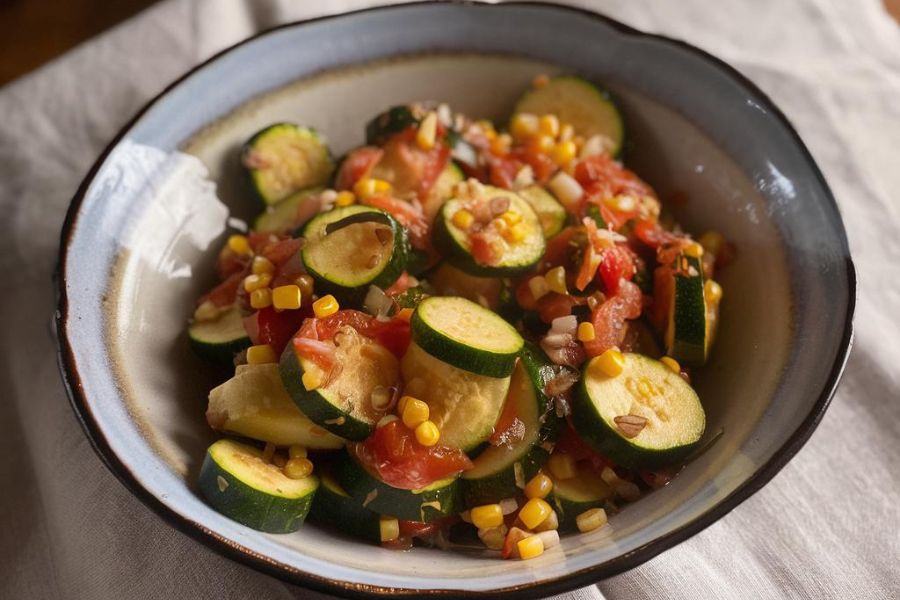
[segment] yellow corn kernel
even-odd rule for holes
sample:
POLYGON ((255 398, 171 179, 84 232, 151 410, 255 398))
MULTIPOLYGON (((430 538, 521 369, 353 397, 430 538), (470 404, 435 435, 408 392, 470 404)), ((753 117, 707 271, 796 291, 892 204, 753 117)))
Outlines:
POLYGON ((425 420, 416 426, 414 431, 416 439, 421 446, 430 447, 435 446, 438 442, 440 438, 440 430, 434 422, 429 420, 425 420))
POLYGON ((577 154, 577 149, 574 143, 570 140, 555 145, 551 153, 551 157, 556 164, 561 166, 567 164, 575 158, 577 154))
POLYGON ((566 283, 566 272, 564 267, 560 266, 550 269, 545 275, 545 277, 547 284, 549 290, 561 294, 568 294, 566 283))
POLYGON ((430 416, 430 409, 426 403, 417 399, 409 397, 403 406, 402 413, 402 419, 404 424, 411 429, 428 420, 430 416))
POLYGON ((496 154, 505 154, 509 152, 513 140, 509 134, 502 134, 495 137, 491 142, 491 151, 496 154))
POLYGON ((527 230, 523 223, 519 223, 507 228, 503 232, 504 238, 511 243, 521 243, 525 238, 527 234, 527 230))
POLYGON ((607 377, 615 377, 622 373, 624 369, 624 356, 617 348, 611 348, 592 360, 591 367, 607 377))
POLYGON ((379 193, 386 193, 391 190, 391 186, 389 182, 380 179, 372 178, 362 178, 356 182, 353 190, 358 197, 364 199, 379 193))
POLYGON ((718 255, 725 242, 724 237, 719 233, 715 231, 708 231, 699 238, 699 243, 703 246, 704 250, 714 255, 718 255))
POLYGON ((560 132, 558 138, 560 142, 574 141, 574 129, 572 125, 568 123, 562 123, 560 128, 560 132))
POLYGON ((462 209, 455 212, 451 220, 454 225, 459 228, 465 230, 469 229, 474 221, 474 216, 468 210, 462 209))
POLYGON ((416 140, 419 147, 425 150, 429 150, 434 147, 436 139, 437 127, 437 113, 431 110, 420 123, 417 131, 416 140))
POLYGON ((547 135, 542 135, 537 138, 537 149, 541 152, 546 154, 550 154, 555 147, 554 137, 547 135))
POLYGON ((390 192, 392 188, 391 184, 387 181, 380 179, 373 179, 376 193, 385 193, 390 192))
POLYGON ((246 355, 248 364, 253 365, 272 363, 277 362, 277 357, 272 346, 265 344, 250 346, 247 350, 246 355))
POLYGON ((537 300, 546 295, 550 291, 545 278, 541 276, 535 276, 530 279, 528 283, 529 289, 534 299, 537 300))
POLYGON ((542 538, 539 536, 531 536, 520 540, 517 544, 519 555, 522 560, 526 560, 537 557, 543 554, 544 550, 544 544, 542 538))
POLYGON ((314 313, 317 318, 324 318, 337 312, 340 307, 334 296, 330 294, 316 300, 313 304, 313 309, 314 313))
POLYGON ((252 253, 247 236, 236 234, 229 237, 227 243, 229 249, 236 254, 242 256, 248 255, 252 253))
POLYGON ((290 458, 303 458, 307 457, 307 449, 303 446, 295 444, 289 447, 288 453, 290 458))
POLYGON ((348 190, 345 190, 338 193, 335 199, 335 207, 344 207, 352 205, 356 202, 356 197, 354 193, 348 190))
POLYGON ((321 377, 319 374, 307 371, 302 374, 301 381, 305 389, 309 391, 318 388, 322 382, 321 377))
POLYGON ((413 309, 408 307, 400 309, 396 315, 396 318, 409 322, 413 313, 413 309))
POLYGON ((271 274, 262 273, 264 274, 251 274, 244 278, 243 285, 246 292, 251 293, 255 290, 268 287, 271 282, 272 278, 271 274))
POLYGON ((256 256, 253 258, 251 270, 253 274, 272 274, 275 270, 274 264, 270 260, 263 256, 256 256))
POLYGON ((537 473, 526 485, 524 489, 525 496, 530 499, 535 498, 544 498, 553 490, 553 481, 543 473, 537 473))
POLYGON ((592 508, 580 514, 576 518, 576 524, 579 530, 584 533, 598 529, 607 523, 607 516, 603 508, 592 508))
POLYGON ((704 249, 702 245, 696 242, 691 242, 685 247, 684 252, 686 255, 695 258, 700 258, 703 254, 704 249))
POLYGON ((549 515, 553 510, 546 501, 540 498, 533 498, 528 500, 519 512, 518 517, 527 528, 532 529, 542 523, 549 515))
POLYGON ((680 364, 674 359, 668 356, 663 356, 660 360, 663 364, 676 374, 680 373, 681 369, 680 364))
POLYGON ((500 215, 500 217, 507 225, 512 226, 518 224, 522 219, 522 215, 518 212, 507 210, 500 215))
POLYGON ((577 330, 576 336, 578 340, 582 342, 587 342, 595 340, 595 332, 594 325, 590 322, 585 321, 579 324, 577 330))
POLYGON ((539 133, 539 119, 536 115, 528 113, 517 113, 513 118, 510 124, 510 130, 513 137, 518 140, 524 140, 533 137, 539 133))
POLYGON ((271 290, 268 288, 262 288, 254 290, 250 294, 250 304, 252 308, 259 310, 267 307, 272 304, 272 299, 271 290))
POLYGON ((207 300, 200 304, 195 310, 193 317, 195 321, 211 321, 217 319, 220 313, 219 308, 211 301, 207 300))
POLYGON ((555 138, 559 134, 560 128, 560 123, 556 115, 551 114, 547 114, 540 117, 539 126, 541 133, 555 138))
POLYGON ((409 395, 404 395, 399 398, 396 408, 398 415, 402 415, 406 405, 408 401, 415 399, 415 398, 409 395))
POLYGON ((576 475, 576 467, 574 459, 571 455, 562 453, 554 453, 549 458, 547 464, 550 473, 558 480, 570 479, 576 475))
POLYGON ((723 293, 721 285, 717 282, 709 278, 704 284, 704 294, 708 303, 713 304, 717 304, 721 300, 723 293))
POLYGON ((398 519, 391 517, 381 517, 379 522, 380 534, 380 541, 385 542, 394 541, 398 539, 400 534, 398 519))
POLYGON ((283 470, 286 476, 292 479, 302 479, 308 477, 313 471, 314 467, 312 462, 308 459, 304 457, 298 457, 296 458, 290 458, 285 465, 283 470))
POLYGON ((501 506, 497 503, 478 506, 471 509, 470 516, 472 523, 479 529, 487 529, 497 527, 504 523, 501 506))
POLYGON ((300 288, 296 285, 291 284, 277 287, 272 290, 272 303, 275 308, 281 310, 295 310, 300 308, 302 297, 300 288))

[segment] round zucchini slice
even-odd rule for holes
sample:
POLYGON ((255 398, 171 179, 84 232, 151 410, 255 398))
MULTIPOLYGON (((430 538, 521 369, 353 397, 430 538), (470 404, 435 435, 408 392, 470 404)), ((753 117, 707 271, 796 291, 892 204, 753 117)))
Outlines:
POLYGON ((305 267, 319 285, 317 289, 332 293, 342 299, 360 299, 371 284, 386 289, 400 276, 406 267, 409 250, 409 245, 406 230, 392 217, 383 211, 362 205, 351 205, 324 213, 312 219, 302 231, 307 243, 300 253, 305 267))
POLYGON ((705 414, 697 394, 687 382, 659 361, 639 354, 626 353, 624 369, 621 374, 613 377, 606 376, 597 366, 599 357, 594 357, 586 366, 573 405, 573 425, 581 437, 603 455, 607 456, 618 465, 629 468, 652 468, 671 464, 681 459, 697 446, 705 430, 705 414))
POLYGON ((326 185, 335 167, 327 146, 317 133, 312 129, 289 123, 278 123, 259 131, 246 142, 241 151, 241 162, 246 169, 254 190, 264 205, 272 205, 305 188, 326 185))
POLYGON ((301 207, 324 190, 324 187, 316 187, 297 192, 269 207, 258 215, 254 221, 253 231, 263 233, 292 233, 305 223, 301 219, 301 207))
POLYGON ((235 434, 281 446, 300 445, 310 449, 336 449, 344 446, 344 440, 320 428, 303 413, 292 400, 282 383, 277 363, 239 366, 234 377, 210 391, 206 419, 214 430, 235 434))
POLYGON ((704 290, 704 279, 700 259, 683 255, 676 260, 678 268, 674 276, 673 294, 669 306, 668 325, 665 334, 665 343, 668 355, 684 364, 698 366, 705 364, 709 347, 709 328, 707 324, 707 308, 704 290))
POLYGON ((491 277, 479 277, 471 275, 455 267, 447 262, 443 262, 427 277, 437 295, 450 296, 460 296, 494 310, 498 309, 501 305, 501 299, 505 285, 501 278, 491 277))
POLYGON ((423 488, 412 490, 401 489, 388 485, 361 465, 350 451, 336 464, 335 471, 337 482, 345 489, 347 493, 368 510, 402 519, 424 522, 428 522, 459 513, 460 508, 458 497, 458 478, 454 476, 437 481, 423 488))
POLYGON ((509 203, 508 211, 518 221, 511 225, 499 217, 482 226, 482 231, 492 233, 492 243, 496 244, 497 259, 489 264, 478 259, 473 253, 473 241, 471 225, 466 229, 461 228, 454 219, 457 213, 466 209, 466 204, 459 197, 447 200, 435 219, 433 237, 435 247, 443 253, 450 262, 462 270, 477 276, 512 276, 528 271, 538 263, 545 251, 545 240, 541 223, 531 205, 514 192, 490 186, 483 186, 483 195, 477 202, 489 203, 498 199, 507 199, 509 203))
POLYGON ((525 201, 529 203, 537 215, 541 225, 545 238, 549 239, 563 229, 567 218, 566 210, 553 196, 540 185, 532 185, 521 189, 517 192, 525 201))
POLYGON ((432 222, 440 210, 445 201, 453 197, 457 184, 461 183, 465 178, 463 172, 456 164, 451 161, 445 167, 429 191, 428 196, 423 204, 423 211, 428 222, 432 222))
POLYGON ((559 530, 564 531, 577 529, 576 519, 581 513, 594 508, 603 508, 609 500, 613 498, 614 491, 589 465, 580 465, 574 477, 562 480, 554 479, 553 491, 547 500, 555 509, 559 522, 559 530))
POLYGON ((512 373, 516 358, 523 346, 524 341, 515 328, 495 313, 469 300, 459 297, 430 297, 421 302, 413 314, 411 321, 412 339, 426 352, 440 360, 461 369, 489 377, 507 377, 512 373))
POLYGON ((198 483, 201 494, 214 509, 229 518, 254 529, 269 533, 290 533, 299 529, 310 509, 314 495, 319 485, 318 477, 311 475, 302 479, 292 479, 286 476, 280 468, 264 460, 262 450, 231 440, 224 439, 216 442, 208 448, 201 470, 198 483))
POLYGON ((233 365, 234 356, 251 345, 251 341, 246 332, 239 307, 235 304, 225 310, 214 320, 195 321, 188 326, 188 334, 191 345, 196 354, 209 361, 227 365, 233 365))
POLYGON ((375 543, 380 543, 380 515, 362 506, 360 501, 351 497, 340 485, 333 475, 330 468, 319 468, 320 486, 314 498, 309 514, 310 521, 327 525, 335 529, 346 533, 351 536, 375 543))
POLYGON ((587 139, 595 135, 603 136, 608 142, 607 149, 612 157, 616 157, 621 153, 624 137, 624 129, 623 120, 619 111, 606 92, 602 91, 592 84, 580 78, 572 76, 553 77, 547 84, 539 88, 528 90, 516 103, 514 113, 529 113, 537 115, 554 114, 562 121, 572 125, 576 133, 587 139))

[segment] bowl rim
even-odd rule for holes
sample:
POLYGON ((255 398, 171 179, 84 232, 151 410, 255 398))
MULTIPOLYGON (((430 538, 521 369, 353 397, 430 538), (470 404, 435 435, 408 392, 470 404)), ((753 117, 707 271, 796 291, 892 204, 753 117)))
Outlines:
POLYGON ((57 361, 71 407, 94 450, 104 464, 130 492, 170 525, 225 557, 285 581, 322 592, 348 597, 360 597, 397 595, 415 598, 462 598, 503 595, 513 598, 532 597, 536 594, 557 594, 592 584, 636 567, 697 534, 724 516, 768 483, 806 443, 824 416, 842 376, 853 344, 854 332, 853 321, 858 293, 856 272, 839 208, 833 194, 816 162, 788 118, 759 87, 723 60, 682 40, 641 31, 597 12, 577 7, 542 1, 515 1, 496 4, 474 0, 420 0, 396 5, 383 5, 285 23, 261 31, 222 50, 185 72, 142 106, 107 145, 80 184, 69 205, 61 231, 56 268, 53 277, 57 305, 53 322, 58 343, 57 361), (69 303, 66 289, 68 252, 81 206, 95 177, 109 155, 134 125, 147 111, 190 76, 237 48, 277 31, 322 21, 349 18, 365 13, 397 10, 438 4, 480 7, 538 7, 566 12, 593 19, 627 36, 655 40, 694 54, 725 73, 755 97, 789 134, 838 218, 840 236, 837 240, 843 251, 847 276, 847 310, 837 354, 817 399, 806 417, 769 459, 725 498, 686 524, 620 556, 564 575, 510 587, 482 591, 451 589, 434 590, 411 588, 394 588, 336 580, 300 570, 253 551, 207 528, 198 522, 178 514, 140 484, 135 476, 113 451, 100 428, 84 395, 73 349, 67 334, 69 303))

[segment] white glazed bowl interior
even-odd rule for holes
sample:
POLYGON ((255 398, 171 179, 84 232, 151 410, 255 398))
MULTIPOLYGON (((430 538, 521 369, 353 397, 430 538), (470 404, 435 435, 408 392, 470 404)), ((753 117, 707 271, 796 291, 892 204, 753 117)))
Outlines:
MULTIPOLYGON (((440 20, 444 26, 417 33, 406 28, 390 41, 379 11, 277 31, 237 48, 189 76, 141 116, 102 163, 85 192, 63 262, 67 308, 63 324, 89 430, 108 463, 159 510, 204 537, 275 572, 324 588, 332 582, 349 591, 386 588, 488 591, 550 582, 545 590, 571 587, 559 579, 604 564, 608 575, 653 556, 643 547, 670 538, 714 509, 725 513, 731 496, 770 461, 810 417, 842 352, 840 335, 815 330, 817 318, 843 323, 850 299, 823 300, 817 275, 797 275, 808 264, 844 265, 840 244, 816 246, 810 233, 795 233, 797 195, 827 194, 804 169, 800 156, 772 154, 766 161, 750 158, 786 140, 757 136, 753 119, 767 117, 746 103, 705 111, 692 104, 697 94, 675 78, 650 81, 640 65, 655 61, 656 44, 577 14, 540 7, 514 9, 445 5, 406 7, 408 19, 440 20), (504 562, 477 552, 449 552, 420 548, 401 556, 308 524, 295 534, 279 536, 257 533, 219 515, 200 500, 194 484, 206 446, 215 438, 203 419, 207 391, 222 373, 215 373, 191 354, 183 331, 195 298, 212 283, 211 267, 229 218, 249 219, 257 209, 238 175, 237 147, 256 130, 277 120, 310 124, 326 136, 336 156, 362 143, 365 120, 390 105, 420 99, 440 99, 469 114, 503 122, 516 98, 536 74, 576 71, 605 83, 621 105, 628 123, 629 165, 656 187, 662 198, 687 198, 674 212, 688 231, 719 230, 739 248, 736 262, 721 274, 725 296, 719 337, 710 363, 695 379, 708 415, 708 436, 723 435, 668 486, 625 508, 600 532, 565 537, 560 548, 530 562, 504 562), (598 48, 595 60, 575 59, 555 32, 565 26, 574 40, 587 35, 598 48), (511 56, 510 25, 518 13, 519 38, 529 39, 541 59, 511 56), (345 68, 297 51, 318 45, 345 68), (635 55, 628 69, 612 58, 630 49, 635 55), (803 352, 801 340, 817 345, 815 356, 803 352), (437 47, 440 53, 407 54, 437 47), (493 37, 479 34, 494 25, 493 37), (372 55, 392 58, 369 62, 372 55)), ((727 103, 747 91, 698 65, 683 78, 718 77, 708 91, 727 103)))

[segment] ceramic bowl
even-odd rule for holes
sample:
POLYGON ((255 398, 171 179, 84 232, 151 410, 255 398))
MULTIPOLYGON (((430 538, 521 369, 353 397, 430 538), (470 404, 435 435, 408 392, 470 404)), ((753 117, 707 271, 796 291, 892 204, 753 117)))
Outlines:
POLYGON ((759 89, 721 61, 684 43, 642 33, 585 11, 540 4, 427 3, 375 9, 280 27, 239 44, 192 70, 155 99, 128 124, 95 164, 72 202, 60 243, 58 327, 62 370, 76 412, 101 457, 126 486, 174 526, 230 557, 290 581, 339 594, 535 595, 579 587, 634 567, 707 527, 764 485, 802 446, 826 411, 850 347, 855 280, 844 229, 832 195, 811 156, 784 116, 759 89), (206 445, 214 439, 203 418, 207 391, 217 376, 189 352, 184 330, 194 300, 211 282, 213 256, 229 225, 250 217, 256 208, 237 179, 237 146, 252 133, 270 122, 288 120, 311 125, 325 134, 337 155, 362 142, 364 121, 389 105, 419 99, 440 99, 467 113, 501 120, 536 73, 576 73, 605 85, 623 108, 628 130, 627 162, 658 189, 662 198, 679 197, 675 217, 691 231, 719 230, 738 247, 737 259, 720 278, 725 292, 719 337, 711 361, 695 381, 708 413, 708 434, 721 436, 701 457, 690 463, 670 485, 623 509, 603 531, 565 537, 560 547, 535 560, 508 562, 485 555, 418 548, 402 556, 307 524, 296 534, 277 536, 254 532, 216 513, 199 498, 194 484, 206 445))

